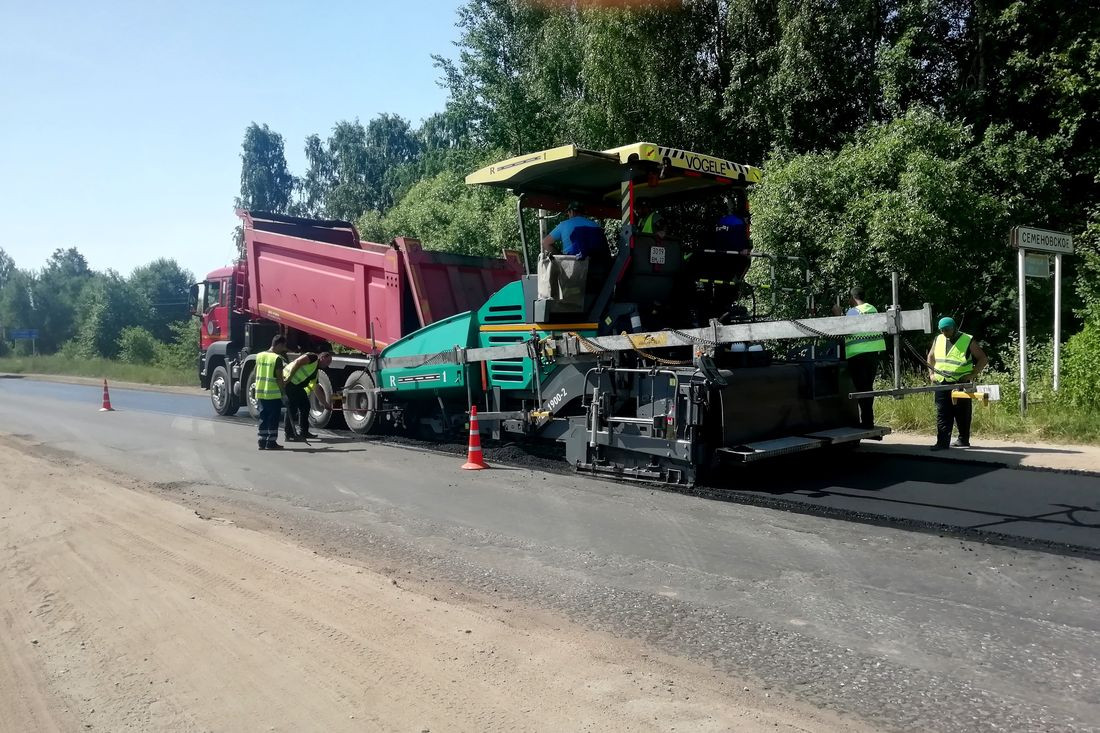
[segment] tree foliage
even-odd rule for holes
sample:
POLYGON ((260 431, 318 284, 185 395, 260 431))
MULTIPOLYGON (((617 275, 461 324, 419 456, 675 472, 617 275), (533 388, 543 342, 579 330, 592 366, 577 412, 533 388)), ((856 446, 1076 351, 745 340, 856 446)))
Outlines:
POLYGON ((237 200, 237 207, 279 213, 286 213, 289 209, 294 183, 286 162, 283 137, 265 125, 257 125, 254 121, 245 131, 241 155, 242 160, 240 194, 237 200))
POLYGON ((196 280, 190 271, 184 269, 173 259, 159 258, 134 270, 129 279, 131 285, 144 300, 149 307, 149 315, 143 326, 159 341, 169 341, 172 337, 172 324, 188 318, 187 303, 189 287, 196 280))
POLYGON ((927 110, 912 110, 905 118, 871 127, 835 153, 812 153, 768 161, 766 180, 753 197, 753 239, 763 252, 806 257, 825 294, 834 295, 856 284, 865 285, 874 303, 889 303, 888 274, 895 270, 905 275, 904 300, 931 301, 938 311, 964 321, 968 328, 1003 342, 1013 327, 1015 255, 1005 246, 1005 236, 1015 216, 1035 213, 1029 193, 1037 198, 1054 197, 1067 178, 1053 151, 1032 138, 991 127, 980 140, 965 124, 946 121, 927 110), (1025 171, 1026 188, 1011 179, 1025 171))
POLYGON ((79 327, 74 343, 79 353, 84 356, 117 357, 119 349, 119 335, 126 329, 148 321, 149 304, 135 287, 112 270, 101 274, 96 274, 81 295, 79 303, 79 327))
POLYGON ((0 247, 0 290, 6 284, 16 270, 14 260, 0 247))
MULTIPOLYGON (((95 272, 76 248, 56 249, 40 272, 12 268, 0 286, 0 324, 7 329, 38 329, 38 351, 49 353, 64 349, 72 358, 121 356, 136 362, 150 363, 161 358, 160 348, 178 338, 181 323, 187 324, 192 321, 186 310, 187 294, 193 277, 173 260, 159 259, 135 269, 128 279, 112 271, 95 272), (153 340, 153 347, 148 346, 146 335, 153 340)), ((195 343, 186 348, 197 348, 197 333, 195 343)))
POLYGON ((518 245, 516 233, 515 199, 498 191, 466 186, 462 176, 451 171, 445 171, 419 182, 384 217, 381 223, 387 238, 401 235, 419 238, 427 248, 477 255, 499 255, 503 249, 515 249, 518 245))
MULTIPOLYGON (((516 246, 509 199, 463 186, 462 177, 487 161, 571 142, 599 149, 645 140, 765 165, 765 182, 754 198, 754 231, 759 246, 779 254, 802 253, 811 260, 823 296, 857 280, 880 291, 894 268, 904 273, 906 302, 932 300, 938 309, 966 316, 968 327, 1007 345, 1014 320, 1014 265, 1004 241, 1011 226, 1028 224, 1075 234, 1081 254, 1066 261, 1073 311, 1084 319, 1100 309, 1100 5, 1045 0, 689 0, 614 10, 583 2, 539 4, 516 0, 466 0, 457 13, 457 49, 434 57, 448 96, 445 108, 416 127, 396 115, 382 114, 366 123, 339 121, 325 140, 315 134, 306 139, 307 168, 297 185, 294 212, 356 221, 372 240, 413 234, 431 247, 466 252, 495 252, 500 245, 516 246)), ((1049 284, 1031 281, 1034 322, 1049 323, 1049 284)))
POLYGON ((1088 410, 1094 414, 1100 410, 1100 368, 1096 368, 1100 361, 1100 321, 1093 320, 1087 322, 1083 330, 1070 338, 1065 348, 1065 360, 1061 380, 1064 399, 1074 406, 1088 410))

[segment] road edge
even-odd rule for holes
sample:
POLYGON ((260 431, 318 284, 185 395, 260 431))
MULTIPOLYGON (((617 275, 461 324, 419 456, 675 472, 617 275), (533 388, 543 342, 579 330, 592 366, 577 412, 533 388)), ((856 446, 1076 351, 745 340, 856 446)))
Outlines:
MULTIPOLYGON (((79 376, 31 373, 22 373, 0 372, 0 379, 39 381, 78 385, 79 386, 101 386, 104 378, 83 377, 79 376)), ((201 396, 206 394, 206 390, 197 386, 192 387, 176 385, 159 385, 121 381, 108 380, 109 385, 114 386, 120 389, 201 396)))

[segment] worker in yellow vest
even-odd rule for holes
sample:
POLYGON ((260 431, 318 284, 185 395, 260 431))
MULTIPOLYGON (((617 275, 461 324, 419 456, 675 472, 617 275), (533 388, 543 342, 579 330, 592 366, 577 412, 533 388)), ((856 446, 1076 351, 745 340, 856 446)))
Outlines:
MULTIPOLYGON (((970 335, 957 330, 955 321, 950 317, 942 317, 938 324, 940 332, 926 358, 930 368, 929 375, 933 382, 941 384, 951 384, 976 381, 988 363, 987 356, 970 335)), ((972 401, 968 399, 952 400, 952 389, 935 392, 935 400, 937 415, 937 440, 930 450, 937 451, 948 449, 953 428, 957 425, 958 437, 953 445, 957 447, 970 447, 970 433, 972 417, 972 401)))
POLYGON ((328 367, 331 362, 331 353, 325 352, 318 353, 306 352, 282 369, 287 400, 287 409, 284 425, 284 437, 287 442, 301 442, 307 439, 317 437, 309 432, 309 417, 311 406, 311 395, 316 391, 321 404, 330 409, 328 397, 322 389, 317 389, 319 371, 328 367))
MULTIPOLYGON (((881 355, 886 351, 886 343, 882 333, 869 333, 851 334, 845 338, 845 354, 848 366, 848 372, 855 390, 859 392, 872 391, 881 355)), ((865 290, 858 286, 852 288, 849 293, 850 307, 844 315, 854 316, 878 313, 877 309, 865 301, 865 290)), ((861 427, 868 428, 874 427, 873 396, 858 399, 859 423, 861 427)), ((834 315, 841 315, 840 305, 833 308, 834 315)))
POLYGON ((281 415, 284 384, 282 372, 282 367, 287 349, 286 336, 278 335, 273 338, 270 349, 257 355, 255 361, 255 398, 259 407, 260 418, 258 430, 258 450, 280 450, 284 447, 276 443, 281 415))

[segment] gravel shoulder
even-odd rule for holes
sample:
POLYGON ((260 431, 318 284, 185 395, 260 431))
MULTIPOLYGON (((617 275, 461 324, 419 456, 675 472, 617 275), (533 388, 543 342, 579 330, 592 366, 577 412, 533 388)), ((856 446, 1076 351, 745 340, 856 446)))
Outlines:
POLYGON ((0 646, 0 720, 8 731, 211 731, 514 730, 867 731, 862 724, 775 694, 750 698, 742 693, 748 683, 634 643, 585 629, 556 616, 516 605, 490 605, 447 585, 408 581, 400 567, 382 573, 316 553, 286 540, 270 525, 261 531, 160 498, 138 482, 63 454, 13 438, 0 438, 0 646))

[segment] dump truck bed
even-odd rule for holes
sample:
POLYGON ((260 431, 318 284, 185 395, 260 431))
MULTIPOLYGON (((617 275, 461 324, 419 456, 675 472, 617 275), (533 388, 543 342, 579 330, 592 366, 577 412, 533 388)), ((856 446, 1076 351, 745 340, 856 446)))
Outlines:
POLYGON ((511 252, 502 258, 465 256, 424 250, 416 239, 400 238, 388 245, 362 241, 351 224, 263 214, 242 213, 246 251, 246 310, 252 315, 284 324, 330 342, 371 354, 418 328, 480 305, 495 291, 523 275, 519 256, 511 252))

